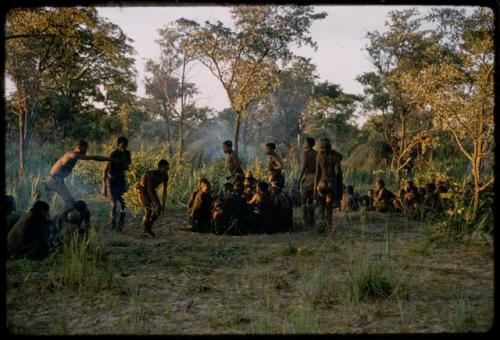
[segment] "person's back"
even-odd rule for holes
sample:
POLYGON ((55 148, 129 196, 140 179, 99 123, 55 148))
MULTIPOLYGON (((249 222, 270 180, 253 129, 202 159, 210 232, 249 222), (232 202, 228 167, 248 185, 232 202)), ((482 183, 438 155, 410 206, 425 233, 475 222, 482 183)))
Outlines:
POLYGON ((277 232, 282 232, 291 230, 293 226, 293 222, 291 216, 293 213, 293 207, 290 199, 287 194, 279 190, 275 195, 273 200, 275 211, 275 224, 277 232))
POLYGON ((195 197, 191 212, 191 217, 193 221, 193 227, 194 231, 203 232, 209 232, 211 228, 210 222, 211 218, 212 198, 210 193, 199 190, 195 197))
POLYGON ((7 254, 8 258, 16 258, 24 256, 35 260, 44 258, 48 254, 49 246, 49 235, 51 227, 51 222, 48 213, 49 208, 46 202, 36 201, 30 211, 24 214, 12 228, 7 237, 7 254))
POLYGON ((229 222, 227 233, 231 235, 237 235, 241 234, 245 232, 247 213, 248 208, 246 202, 240 193, 233 192, 227 201, 224 208, 224 214, 227 214, 228 220, 228 224, 229 222))

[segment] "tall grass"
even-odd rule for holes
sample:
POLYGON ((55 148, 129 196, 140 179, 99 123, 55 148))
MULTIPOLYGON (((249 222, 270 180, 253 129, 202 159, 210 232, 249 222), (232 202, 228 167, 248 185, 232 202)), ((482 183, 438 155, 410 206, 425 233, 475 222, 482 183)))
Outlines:
POLYGON ((67 286, 76 288, 78 292, 89 291, 98 291, 102 289, 110 289, 119 288, 114 280, 115 270, 113 264, 106 261, 98 240, 98 234, 93 226, 85 235, 81 236, 76 233, 63 243, 62 247, 55 257, 56 264, 52 270, 52 277, 56 285, 61 286, 67 286))

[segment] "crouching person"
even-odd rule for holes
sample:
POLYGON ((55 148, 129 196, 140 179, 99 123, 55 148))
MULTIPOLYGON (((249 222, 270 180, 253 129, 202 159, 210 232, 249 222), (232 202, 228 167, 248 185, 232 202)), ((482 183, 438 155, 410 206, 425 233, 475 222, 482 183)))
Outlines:
POLYGON ((64 212, 55 218, 53 231, 51 232, 50 239, 50 246, 56 246, 70 239, 75 233, 79 237, 83 237, 90 226, 90 212, 85 202, 80 200, 74 204, 70 210, 64 212))
POLYGON ((169 164, 167 160, 163 159, 158 162, 158 168, 154 170, 148 170, 135 185, 135 187, 139 194, 141 203, 143 205, 144 213, 142 224, 143 232, 155 237, 156 236, 152 229, 153 224, 164 211, 167 194, 168 176, 169 164), (158 197, 155 189, 161 184, 163 184, 162 202, 158 197))
POLYGON ((49 252, 49 237, 51 225, 49 210, 49 206, 46 202, 40 201, 36 201, 30 210, 20 218, 10 231, 7 237, 7 257, 13 259, 22 257, 26 257, 33 260, 40 260, 46 257, 49 252))
POLYGON ((211 224, 211 210, 212 206, 211 185, 207 179, 204 178, 200 180, 199 189, 195 196, 190 212, 190 216, 192 223, 192 231, 197 232, 207 233, 212 231, 211 224))

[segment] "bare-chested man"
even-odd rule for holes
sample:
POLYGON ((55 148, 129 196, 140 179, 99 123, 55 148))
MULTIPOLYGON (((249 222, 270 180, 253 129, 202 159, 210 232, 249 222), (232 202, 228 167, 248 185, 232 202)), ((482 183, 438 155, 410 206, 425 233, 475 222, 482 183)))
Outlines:
POLYGON ((270 183, 274 181, 282 188, 284 189, 285 179, 282 173, 283 167, 284 169, 283 163, 280 157, 276 152, 276 145, 273 143, 267 143, 266 146, 266 152, 269 156, 268 160, 269 180, 270 183))
POLYGON ((147 170, 145 174, 141 177, 140 181, 135 184, 135 188, 139 193, 141 202, 143 206, 144 212, 142 223, 143 232, 155 237, 156 236, 152 229, 153 224, 157 219, 164 212, 167 195, 168 176, 169 164, 167 160, 163 159, 158 162, 158 168, 153 170, 147 170), (161 184, 163 184, 162 202, 161 203, 156 192, 156 188, 161 184))
POLYGON ((301 183, 301 190, 303 214, 304 225, 312 227, 315 223, 314 191, 314 181, 316 170, 316 162, 317 152, 312 148, 315 144, 315 138, 306 137, 306 142, 304 147, 302 167, 299 179, 299 183, 301 183))
POLYGON ((224 153, 228 154, 228 157, 226 161, 226 164, 229 171, 230 175, 226 177, 226 179, 232 181, 236 178, 236 174, 240 174, 242 178, 243 176, 243 170, 241 166, 241 164, 236 154, 232 149, 232 143, 230 140, 226 140, 222 145, 224 153))
POLYGON ((65 204, 65 210, 71 209, 76 200, 64 183, 64 179, 72 173, 72 171, 78 160, 110 161, 110 158, 101 156, 91 155, 86 155, 88 147, 88 143, 84 140, 80 140, 73 151, 69 151, 57 160, 50 170, 50 174, 46 182, 46 188, 50 191, 56 192, 63 200, 65 204))
POLYGON ((316 172, 314 184, 315 194, 320 205, 320 210, 322 222, 330 232, 332 228, 332 215, 334 206, 338 206, 342 197, 343 183, 341 165, 342 155, 336 151, 332 149, 329 139, 324 138, 320 140, 319 147, 320 148, 316 159, 316 172))

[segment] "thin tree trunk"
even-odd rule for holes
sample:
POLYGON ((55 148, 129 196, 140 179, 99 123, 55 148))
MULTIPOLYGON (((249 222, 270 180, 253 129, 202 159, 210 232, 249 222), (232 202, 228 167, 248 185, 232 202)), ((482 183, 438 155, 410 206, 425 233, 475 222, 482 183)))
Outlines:
POLYGON ((241 120, 241 115, 237 113, 236 112, 236 117, 234 132, 234 151, 237 158, 238 156, 238 139, 240 130, 241 120))
POLYGON ((19 109, 18 118, 19 142, 19 175, 20 179, 23 179, 25 175, 25 140, 24 136, 25 130, 25 121, 26 113, 23 102, 24 98, 23 99, 24 93, 22 88, 18 87, 17 91, 18 101, 18 111, 19 109))
POLYGON ((183 143, 184 145, 183 137, 183 121, 184 117, 185 95, 185 73, 186 63, 186 59, 184 56, 183 63, 182 71, 181 88, 181 105, 179 119, 179 158, 183 159, 182 158, 183 154, 183 143))
POLYGON ((171 155, 171 140, 170 127, 170 123, 167 107, 165 100, 163 100, 163 105, 162 105, 164 113, 164 117, 166 124, 166 137, 168 145, 168 157, 172 156, 171 155))

